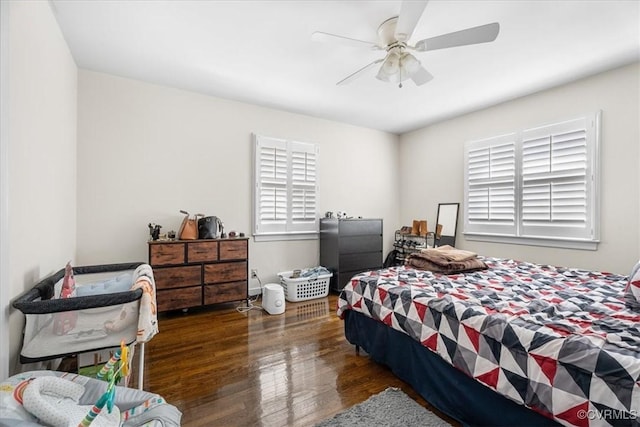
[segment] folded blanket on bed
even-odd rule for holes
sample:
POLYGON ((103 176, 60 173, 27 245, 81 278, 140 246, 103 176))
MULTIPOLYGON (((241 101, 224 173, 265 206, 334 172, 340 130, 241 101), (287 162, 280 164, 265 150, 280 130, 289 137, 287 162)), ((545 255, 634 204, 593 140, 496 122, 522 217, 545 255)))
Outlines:
POLYGON ((478 270, 487 268, 487 265, 472 252, 460 250, 448 246, 440 250, 440 248, 424 250, 410 254, 406 261, 406 265, 416 269, 432 271, 432 272, 450 274, 478 270))
POLYGON ((434 248, 423 249, 420 251, 424 256, 427 259, 439 265, 446 266, 452 262, 461 262, 476 258, 477 254, 473 252, 455 248, 449 245, 446 245, 434 248))

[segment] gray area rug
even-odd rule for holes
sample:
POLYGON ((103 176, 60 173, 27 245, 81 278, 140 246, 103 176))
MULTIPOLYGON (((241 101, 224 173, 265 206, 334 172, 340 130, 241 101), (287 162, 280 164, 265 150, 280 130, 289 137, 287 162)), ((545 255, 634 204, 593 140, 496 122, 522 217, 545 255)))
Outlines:
POLYGON ((450 427, 451 425, 413 400, 401 390, 397 388, 387 388, 386 390, 347 410, 329 419, 320 422, 316 427, 407 427, 419 426, 424 427, 450 427))

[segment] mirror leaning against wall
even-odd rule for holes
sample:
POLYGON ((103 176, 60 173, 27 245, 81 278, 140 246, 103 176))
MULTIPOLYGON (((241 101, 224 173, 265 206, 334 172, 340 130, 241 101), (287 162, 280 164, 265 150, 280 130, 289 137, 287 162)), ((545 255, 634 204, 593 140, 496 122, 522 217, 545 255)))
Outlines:
POLYGON ((435 239, 435 246, 449 245, 455 247, 459 209, 459 203, 440 203, 438 206, 437 218, 436 223, 437 225, 435 239))

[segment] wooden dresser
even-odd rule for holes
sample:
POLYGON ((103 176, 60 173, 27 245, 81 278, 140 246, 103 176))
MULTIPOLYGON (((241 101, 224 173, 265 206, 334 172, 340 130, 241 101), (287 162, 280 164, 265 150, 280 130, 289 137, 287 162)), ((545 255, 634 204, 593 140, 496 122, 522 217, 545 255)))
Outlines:
POLYGON ((248 299, 248 238, 230 238, 228 239, 160 241, 148 241, 149 263, 153 268, 156 285, 158 312, 248 299))

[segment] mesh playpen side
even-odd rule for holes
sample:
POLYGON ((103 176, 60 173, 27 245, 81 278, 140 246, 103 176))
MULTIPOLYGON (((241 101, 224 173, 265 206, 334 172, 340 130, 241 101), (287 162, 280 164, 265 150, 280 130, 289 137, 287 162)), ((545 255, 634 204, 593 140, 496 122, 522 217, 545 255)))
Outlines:
POLYGON ((12 306, 24 313, 26 317, 22 350, 20 354, 20 362, 24 364, 60 358, 81 353, 118 347, 123 340, 128 346, 136 342, 140 301, 143 294, 143 289, 129 290, 133 281, 133 271, 144 263, 142 262, 72 267, 78 296, 60 298, 60 290, 65 273, 64 268, 41 281, 14 301, 12 306), (129 317, 122 321, 123 313, 129 313, 129 317), (104 284, 114 284, 111 288, 104 284))

